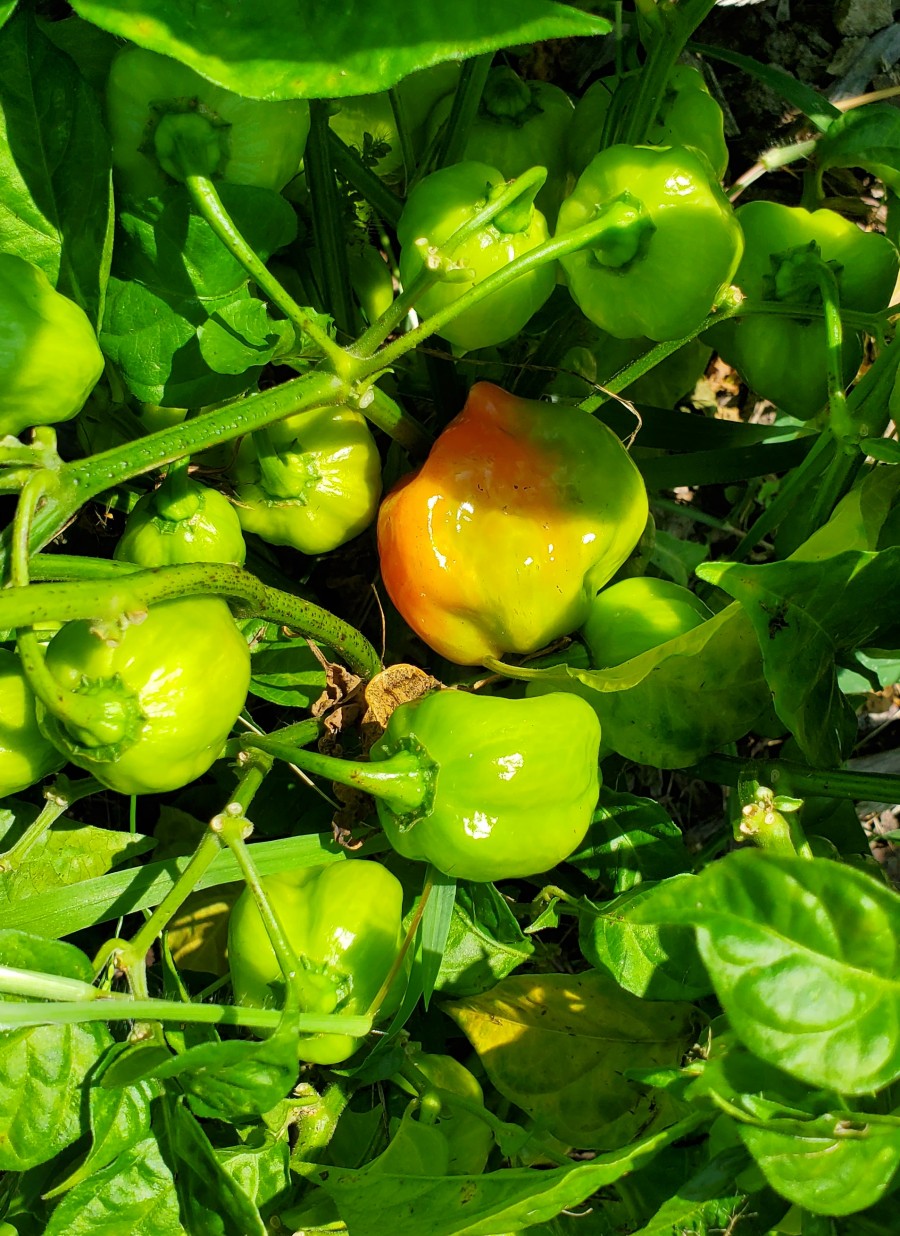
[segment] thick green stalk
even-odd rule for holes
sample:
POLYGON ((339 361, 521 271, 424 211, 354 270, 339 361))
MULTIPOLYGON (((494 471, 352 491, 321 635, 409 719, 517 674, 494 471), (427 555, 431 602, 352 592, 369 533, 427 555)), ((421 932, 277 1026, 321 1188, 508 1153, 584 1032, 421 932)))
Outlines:
MULTIPOLYGON (((36 511, 31 530, 30 547, 34 553, 52 540, 87 501, 133 478, 220 443, 230 441, 261 427, 314 408, 338 405, 347 401, 351 393, 351 387, 334 373, 316 372, 193 418, 169 428, 87 458, 62 465, 56 473, 56 486, 36 511)), ((7 530, 0 539, 0 580, 9 572, 11 531, 7 530)))
POLYGON ((295 765, 309 773, 326 777, 336 783, 360 790, 384 801, 397 813, 405 813, 420 807, 426 802, 431 788, 432 774, 424 761, 411 752, 401 751, 388 759, 370 763, 359 763, 321 754, 285 743, 277 738, 266 738, 248 735, 241 740, 245 750, 261 750, 295 765))
POLYGON ((193 563, 120 574, 111 579, 63 583, 39 583, 0 590, 0 629, 16 628, 46 621, 62 622, 81 619, 113 621, 125 614, 142 614, 154 603, 190 596, 218 595, 230 599, 239 617, 260 616, 280 623, 309 638, 323 642, 340 653, 350 667, 367 678, 381 671, 381 662, 374 648, 358 631, 315 604, 262 584, 253 574, 228 564, 193 563))
POLYGON ((688 771, 698 779, 737 788, 742 781, 754 780, 772 788, 775 792, 855 801, 894 802, 900 801, 900 776, 842 770, 818 769, 790 761, 780 760, 749 761, 736 756, 714 754, 706 757, 688 771))

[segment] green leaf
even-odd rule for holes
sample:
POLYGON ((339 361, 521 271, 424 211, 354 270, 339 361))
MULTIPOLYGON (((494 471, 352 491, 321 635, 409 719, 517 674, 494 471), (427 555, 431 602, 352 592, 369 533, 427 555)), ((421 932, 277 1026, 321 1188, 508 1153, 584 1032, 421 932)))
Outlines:
POLYGON ((742 1122, 738 1127, 739 1134, 771 1186, 791 1202, 817 1214, 830 1215, 849 1215, 875 1204, 888 1190, 900 1165, 900 1119, 894 1118, 883 1124, 877 1116, 838 1110, 811 1119, 771 1121, 765 1127, 742 1122))
MULTIPOLYGON (((80 1164, 45 1196, 54 1197, 78 1185, 114 1161, 120 1155, 148 1136, 150 1131, 150 1103, 156 1089, 145 1083, 114 1090, 95 1084, 90 1085, 87 1097, 92 1144, 87 1154, 80 1164)), ((112 1051, 117 1051, 120 1045, 116 1044, 112 1051)), ((91 1083, 99 1080, 94 1076, 91 1083)))
POLYGON ((165 1104, 165 1143, 166 1157, 173 1169, 186 1227, 193 1236, 203 1236, 206 1232, 218 1236, 266 1236, 267 1229, 261 1218, 257 1207, 238 1182, 222 1167, 202 1126, 184 1106, 170 1102, 165 1104))
POLYGON ((590 878, 616 894, 625 892, 646 880, 655 881, 690 869, 692 864, 680 831, 665 809, 656 801, 614 791, 602 785, 597 807, 587 834, 579 849, 567 860, 590 878))
MULTIPOLYGON (((291 1184, 289 1168, 290 1149, 286 1138, 257 1144, 250 1142, 244 1145, 215 1150, 215 1156, 222 1169, 235 1183, 238 1188, 259 1210, 285 1195, 291 1184)), ((380 1110, 376 1110, 376 1115, 381 1116, 380 1110)))
MULTIPOLYGON (((105 874, 114 867, 152 849, 155 844, 153 838, 81 824, 71 820, 59 820, 27 854, 24 861, 13 869, 0 873, 0 905, 39 895, 105 874)), ((16 807, 16 834, 36 817, 37 811, 26 803, 16 807)), ((5 844, 12 840, 9 828, 2 838, 5 844)), ((8 813, 0 811, 0 830, 8 813)))
POLYGON ((45 1231, 45 1236, 122 1236, 122 1232, 151 1233, 155 1236, 184 1236, 172 1174, 164 1162, 155 1139, 150 1136, 131 1147, 110 1164, 71 1190, 55 1210, 45 1231))
MULTIPOLYGON (((100 319, 111 253, 113 220, 109 145, 94 92, 82 78, 71 60, 48 40, 28 14, 19 14, 5 26, 0 37, 0 248, 36 263, 59 291, 80 304, 94 323, 100 319)), ((0 25, 12 10, 0 8, 0 25)))
POLYGON ((234 1121, 260 1115, 269 1110, 289 1092, 297 1078, 297 1034, 287 1028, 279 1031, 263 1042, 236 1041, 203 1043, 163 1062, 147 1075, 160 1080, 177 1077, 185 1091, 199 1099, 208 1110, 221 1118, 234 1121))
POLYGON ((252 297, 229 301, 210 315, 197 331, 200 354, 210 369, 219 374, 238 375, 248 369, 247 354, 254 353, 254 363, 261 366, 271 361, 275 354, 293 341, 293 331, 289 323, 270 318, 264 303, 252 297))
POLYGON ((819 186, 824 172, 835 167, 865 168, 880 177, 895 193, 900 191, 900 113, 888 103, 872 103, 867 106, 845 112, 833 121, 816 146, 815 163, 819 186))
POLYGON ((664 885, 641 909, 647 921, 692 924, 697 927, 699 949, 725 1013, 739 1038, 761 1059, 810 1084, 845 1094, 866 1094, 900 1078, 900 986, 895 959, 900 939, 900 909, 896 894, 866 874, 827 859, 789 859, 749 849, 731 853, 688 883, 670 889, 667 900, 664 885))
POLYGON ((424 1005, 427 1009, 443 964, 455 907, 457 892, 457 880, 430 866, 428 870, 433 883, 430 895, 423 914, 421 925, 422 992, 424 1005))
POLYGON ((491 987, 529 959, 534 951, 534 944, 523 932, 505 899, 492 884, 460 882, 435 988, 445 994, 457 996, 477 995, 491 987))
POLYGON ((890 464, 900 464, 900 442, 894 439, 884 438, 866 438, 859 445, 863 454, 877 460, 890 464))
MULTIPOLYGON (((758 1197, 749 1202, 745 1193, 735 1184, 735 1178, 747 1165, 747 1155, 738 1148, 730 1148, 718 1154, 695 1174, 682 1183, 675 1194, 664 1203, 647 1223, 635 1232, 633 1236, 671 1236, 675 1233, 693 1233, 734 1232, 736 1236, 751 1236, 747 1225, 741 1221, 746 1212, 759 1211, 758 1197)), ((782 1206, 756 1229, 761 1233, 768 1232, 772 1220, 780 1218, 784 1210, 782 1206)))
POLYGON ((417 1177, 385 1175, 298 1162, 293 1167, 333 1196, 349 1231, 372 1236, 467 1236, 490 1236, 495 1233, 517 1231, 554 1218, 560 1211, 580 1205, 587 1197, 648 1163, 660 1149, 688 1133, 703 1117, 694 1116, 664 1131, 631 1144, 625 1149, 595 1156, 590 1162, 552 1169, 512 1168, 473 1177, 417 1177))
MULTIPOLYGON (((18 969, 31 970, 77 980, 87 983, 93 982, 93 967, 87 956, 74 945, 12 929, 1 929, 0 934, 0 965, 18 969)), ((16 998, 5 994, 3 1000, 16 998)))
POLYGON ((17 0, 3 0, 0 4, 0 28, 4 25, 15 10, 17 0))
MULTIPOLYGON (((609 973, 622 988, 636 996, 652 1000, 694 999, 711 993, 712 986, 696 948, 691 928, 685 926, 634 921, 634 911, 654 893, 652 884, 641 884, 604 906, 584 908, 579 917, 579 944, 585 959, 595 968, 609 973)), ((683 884, 691 876, 673 876, 670 883, 683 884)))
POLYGON ((46 1025, 0 1033, 0 1170, 20 1172, 49 1160, 83 1134, 86 1122, 83 1106, 83 1088, 88 1075, 112 1040, 105 1026, 95 1023, 87 1025, 46 1025))
MULTIPOLYGON (((118 246, 101 335, 101 344, 138 400, 168 406, 199 406, 231 398, 250 388, 264 365, 294 336, 288 324, 270 319, 263 302, 250 295, 248 275, 201 217, 193 213, 186 191, 176 186, 161 197, 140 203, 119 216, 123 235, 118 246)), ((258 187, 222 184, 221 198, 245 239, 263 259, 293 239, 297 220, 289 204, 278 194, 258 187)))
POLYGON ((456 0, 452 6, 424 6, 417 0, 369 0, 367 4, 337 7, 322 0, 268 0, 264 6, 240 0, 223 13, 218 5, 202 6, 169 0, 77 0, 72 7, 86 20, 149 49, 181 60, 209 79, 250 98, 341 97, 385 90, 415 69, 537 40, 609 33, 609 21, 547 0, 494 0, 489 6, 474 0, 456 0))
POLYGON ((718 563, 701 564, 696 574, 715 584, 740 601, 757 634, 777 715, 791 730, 810 764, 829 767, 841 763, 846 732, 855 733, 855 720, 836 683, 835 654, 840 649, 870 646, 895 647, 900 643, 900 625, 895 607, 884 604, 884 598, 893 594, 900 565, 900 547, 876 553, 841 552, 832 557, 805 561, 796 559, 759 566, 718 563))
POLYGON ((738 606, 730 606, 692 630, 611 670, 583 670, 561 665, 538 673, 528 670, 529 694, 566 690, 582 695, 594 708, 601 721, 603 746, 633 761, 663 768, 686 767, 725 744, 745 735, 770 702, 757 640, 748 618, 738 606))
POLYGON ((258 650, 254 650, 251 663, 251 692, 261 699, 291 707, 309 709, 325 688, 325 672, 320 661, 304 641, 293 641, 267 644, 258 650))
POLYGON ((672 1105, 664 1094, 652 1094, 623 1077, 626 1069, 678 1063, 692 1040, 695 1013, 690 1004, 642 1001, 622 990, 610 976, 592 970, 579 975, 543 974, 509 977, 484 994, 442 1006, 474 1046, 494 1087, 505 1097, 518 1105, 554 1136, 571 1145, 605 1150, 619 1146, 672 1119, 672 1105))

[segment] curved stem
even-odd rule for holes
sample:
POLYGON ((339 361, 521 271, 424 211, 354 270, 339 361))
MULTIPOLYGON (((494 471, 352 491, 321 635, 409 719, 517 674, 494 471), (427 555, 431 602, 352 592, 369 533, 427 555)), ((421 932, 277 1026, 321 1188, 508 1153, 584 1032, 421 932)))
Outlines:
POLYGON ((151 604, 187 596, 218 595, 233 601, 239 617, 260 616, 280 623, 305 636, 326 644, 342 655, 350 667, 367 678, 381 671, 381 662, 374 648, 356 629, 312 603, 262 584, 254 575, 230 564, 194 563, 118 574, 113 578, 64 583, 44 583, 0 590, 0 629, 19 627, 43 621, 67 621, 75 619, 110 620, 145 612, 151 604))
MULTIPOLYGON (((359 338, 348 351, 355 357, 369 359, 389 335, 400 326, 420 298, 440 277, 441 261, 450 259, 457 248, 519 200, 534 194, 546 180, 546 168, 536 167, 530 169, 514 180, 495 198, 486 202, 485 206, 459 228, 438 248, 434 268, 424 267, 411 284, 391 305, 359 338)), ((459 312, 456 301, 449 309, 449 316, 441 320, 451 320, 459 312)), ((384 353, 380 352, 376 359, 380 360, 384 353)))
POLYGON ((339 784, 362 791, 382 800, 394 811, 401 815, 424 806, 430 792, 432 776, 425 762, 411 752, 401 751, 387 759, 371 763, 361 763, 340 759, 304 749, 274 738, 266 738, 249 735, 241 740, 244 750, 258 749, 291 763, 309 773, 323 776, 339 784))
POLYGON ((266 266, 240 233, 222 202, 214 183, 208 176, 190 175, 185 178, 185 185, 196 209, 231 254, 244 268, 260 289, 285 315, 294 328, 297 348, 301 346, 302 339, 306 335, 328 360, 336 373, 342 373, 346 360, 346 353, 321 328, 311 315, 299 306, 266 266))

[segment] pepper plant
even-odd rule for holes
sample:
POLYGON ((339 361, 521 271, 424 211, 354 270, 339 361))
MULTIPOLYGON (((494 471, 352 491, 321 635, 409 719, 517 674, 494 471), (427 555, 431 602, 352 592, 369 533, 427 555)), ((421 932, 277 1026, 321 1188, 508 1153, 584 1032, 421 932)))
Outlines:
POLYGON ((843 112, 789 75, 704 40, 714 0, 516 1, 432 6, 401 0, 319 10, 298 0, 202 7, 171 0, 0 3, 0 505, 0 1233, 266 1236, 288 1231, 380 1236, 539 1234, 837 1236, 891 1231, 900 1164, 900 929, 891 828, 877 845, 861 826, 868 806, 900 802, 900 778, 880 767, 890 739, 865 721, 899 667, 900 453, 897 442, 898 111, 878 98, 843 112), (799 140, 731 174, 715 68, 724 60, 780 94, 806 127, 799 140), (726 417, 701 377, 712 354, 740 396, 726 417), (849 167, 875 189, 866 200, 836 197, 849 167))

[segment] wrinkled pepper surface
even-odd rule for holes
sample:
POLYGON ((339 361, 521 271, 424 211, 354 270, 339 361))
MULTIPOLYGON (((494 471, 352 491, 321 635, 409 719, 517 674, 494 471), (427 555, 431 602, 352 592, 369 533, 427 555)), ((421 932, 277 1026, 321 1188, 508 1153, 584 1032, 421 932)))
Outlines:
POLYGON ((602 423, 576 408, 518 398, 487 382, 474 385, 463 411, 439 436, 422 468, 402 480, 384 500, 377 520, 382 579, 393 602, 412 629, 438 653, 460 664, 480 664, 486 656, 532 652, 583 624, 591 599, 623 563, 643 533, 648 513, 647 495, 641 476, 618 437, 602 423))

